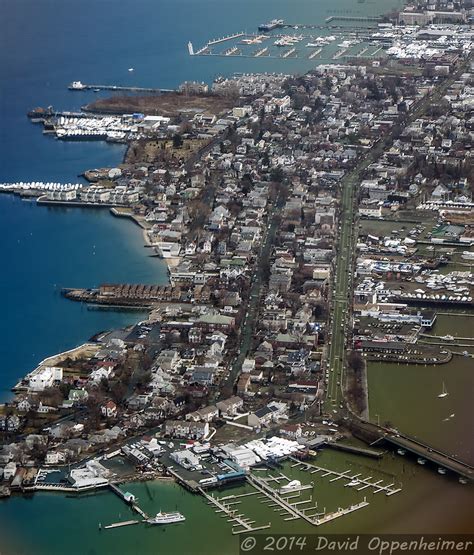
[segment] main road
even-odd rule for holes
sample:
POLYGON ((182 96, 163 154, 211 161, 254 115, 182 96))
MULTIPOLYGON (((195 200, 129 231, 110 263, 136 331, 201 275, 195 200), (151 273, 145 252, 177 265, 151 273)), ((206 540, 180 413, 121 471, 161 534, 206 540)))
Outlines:
POLYGON ((450 77, 434 87, 432 91, 417 103, 413 110, 400 121, 383 139, 379 139, 371 150, 359 160, 356 166, 343 177, 340 184, 341 193, 340 220, 332 294, 331 320, 329 336, 329 351, 327 361, 327 367, 328 375, 324 408, 326 412, 345 413, 347 408, 344 391, 346 346, 350 338, 353 274, 355 267, 356 247, 358 232, 357 207, 357 190, 364 173, 368 166, 377 160, 400 132, 400 125, 406 126, 422 115, 428 106, 441 99, 447 90, 461 74, 469 68, 471 57, 468 57, 450 77))

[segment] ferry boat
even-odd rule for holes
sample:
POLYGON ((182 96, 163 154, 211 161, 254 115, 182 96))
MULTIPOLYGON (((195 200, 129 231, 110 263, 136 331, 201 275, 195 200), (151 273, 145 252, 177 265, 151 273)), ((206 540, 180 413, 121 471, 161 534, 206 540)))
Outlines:
POLYGON ((146 520, 147 524, 158 525, 162 525, 175 523, 185 521, 185 517, 179 512, 172 512, 168 513, 160 511, 156 515, 155 517, 146 520))
POLYGON ((68 88, 71 90, 82 90, 86 89, 86 85, 85 85, 80 81, 73 81, 69 86, 68 88))
POLYGON ((283 25, 284 21, 283 19, 274 19, 267 23, 261 24, 258 26, 258 30, 268 32, 266 31, 271 31, 283 25))

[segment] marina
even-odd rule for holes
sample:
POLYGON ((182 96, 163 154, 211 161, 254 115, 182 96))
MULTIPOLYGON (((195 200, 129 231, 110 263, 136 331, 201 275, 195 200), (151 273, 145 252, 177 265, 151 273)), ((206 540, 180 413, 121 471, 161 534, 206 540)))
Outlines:
POLYGON ((338 508, 336 511, 327 513, 325 509, 319 512, 318 504, 302 507, 312 502, 312 498, 301 501, 292 501, 293 497, 285 497, 277 492, 268 484, 268 480, 249 475, 248 479, 250 484, 257 490, 272 502, 272 507, 280 507, 287 515, 284 521, 300 519, 313 526, 319 526, 333 520, 368 506, 369 504, 365 499, 359 503, 353 504, 345 508, 338 508))
POLYGON ((353 474, 349 471, 340 472, 317 466, 313 464, 301 461, 292 457, 289 458, 294 462, 293 467, 300 467, 310 472, 310 474, 314 474, 318 473, 322 477, 332 476, 330 482, 335 482, 339 480, 343 480, 347 481, 346 486, 356 487, 357 491, 361 491, 367 488, 371 488, 374 494, 383 492, 388 496, 390 496, 401 491, 401 488, 394 487, 394 482, 387 485, 383 484, 382 479, 374 482, 370 480, 373 477, 362 478, 360 474, 353 474))

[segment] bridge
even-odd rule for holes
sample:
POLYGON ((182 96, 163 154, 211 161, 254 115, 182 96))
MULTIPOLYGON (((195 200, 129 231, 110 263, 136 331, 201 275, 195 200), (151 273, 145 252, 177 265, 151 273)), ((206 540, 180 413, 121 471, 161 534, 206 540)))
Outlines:
POLYGON ((380 439, 386 442, 390 443, 398 448, 408 451, 422 458, 435 464, 440 468, 448 470, 467 480, 474 481, 474 467, 465 462, 459 460, 453 456, 436 449, 416 439, 404 434, 396 433, 387 433, 380 439))
POLYGON ((434 464, 439 468, 447 470, 469 481, 474 481, 474 467, 466 462, 462 461, 451 455, 433 447, 423 442, 418 439, 393 429, 384 427, 358 418, 352 415, 349 425, 355 436, 367 441, 371 438, 370 446, 375 446, 382 442, 388 443, 397 448, 405 451, 434 464))

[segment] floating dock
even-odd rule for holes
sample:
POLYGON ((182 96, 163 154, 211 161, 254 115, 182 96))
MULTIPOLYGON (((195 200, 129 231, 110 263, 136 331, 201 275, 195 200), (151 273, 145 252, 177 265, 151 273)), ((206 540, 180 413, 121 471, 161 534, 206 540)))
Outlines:
POLYGON ((323 48, 318 48, 312 52, 308 57, 308 59, 312 59, 314 58, 321 53, 322 49, 323 48))
MULTIPOLYGON (((242 514, 237 513, 231 506, 241 502, 237 500, 239 496, 230 496, 220 499, 211 495, 206 493, 202 488, 198 488, 199 493, 205 497, 209 504, 212 504, 216 509, 216 513, 222 513, 222 516, 228 517, 228 522, 233 522, 233 527, 232 531, 233 535, 248 532, 252 532, 269 528, 271 523, 261 526, 253 527, 254 522, 249 519, 242 514), (230 503, 229 498, 235 500, 230 503)), ((249 494, 242 494, 243 497, 249 494)))
POLYGON ((327 522, 365 507, 369 505, 365 497, 362 502, 352 505, 346 508, 338 508, 337 511, 327 514, 324 508, 323 512, 318 512, 317 502, 314 506, 306 507, 301 507, 301 505, 312 503, 312 498, 291 503, 290 501, 298 496, 283 497, 269 485, 265 479, 258 478, 249 474, 248 481, 253 487, 269 499, 272 503, 270 506, 281 512, 289 514, 284 520, 286 521, 301 519, 314 526, 318 526, 327 522), (279 506, 281 510, 276 508, 279 506))
POLYGON ((103 529, 111 529, 132 525, 138 524, 142 521, 136 520, 128 520, 130 521, 126 521, 114 523, 103 527, 105 528, 103 529))
POLYGON ((362 478, 360 474, 354 474, 349 470, 342 472, 334 471, 305 462, 300 461, 293 457, 288 457, 296 464, 293 466, 308 470, 312 474, 320 472, 323 477, 332 476, 331 482, 339 480, 347 480, 346 487, 351 481, 356 481, 359 483, 354 487, 358 492, 367 488, 372 488, 374 494, 383 492, 388 496, 392 495, 401 491, 401 488, 394 487, 394 483, 384 485, 381 479, 375 482, 371 481, 372 477, 362 478))

